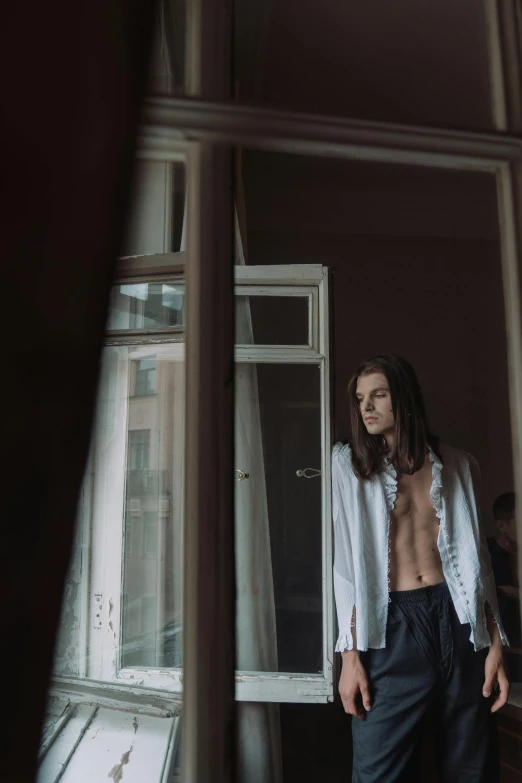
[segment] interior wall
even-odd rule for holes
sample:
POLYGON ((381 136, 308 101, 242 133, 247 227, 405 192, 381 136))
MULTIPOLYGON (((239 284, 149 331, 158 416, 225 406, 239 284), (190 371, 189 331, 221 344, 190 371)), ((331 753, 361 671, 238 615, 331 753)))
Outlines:
POLYGON ((238 94, 244 100, 337 116, 346 116, 395 122, 483 128, 492 128, 486 31, 483 4, 474 0, 373 0, 365 2, 340 3, 336 0, 287 0, 283 3, 269 0, 238 0, 235 4, 235 72, 238 94))

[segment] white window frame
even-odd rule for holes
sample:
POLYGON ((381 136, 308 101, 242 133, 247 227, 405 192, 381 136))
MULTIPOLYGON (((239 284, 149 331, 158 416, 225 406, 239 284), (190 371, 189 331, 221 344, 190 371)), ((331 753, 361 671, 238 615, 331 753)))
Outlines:
MULTIPOLYGON (((322 674, 243 672, 236 673, 236 699, 242 701, 283 702, 324 702, 333 700, 334 612, 332 578, 331 483, 330 364, 328 269, 319 264, 235 267, 235 291, 237 295, 299 296, 308 298, 310 346, 238 345, 235 350, 236 361, 244 363, 314 364, 320 367, 321 453, 322 601, 322 674)), ((164 669, 120 666, 125 520, 122 512, 120 529, 114 523, 108 528, 95 525, 95 532, 91 532, 90 575, 85 577, 91 585, 93 603, 101 595, 102 624, 87 622, 91 667, 87 677, 117 684, 128 683, 132 685, 178 693, 183 690, 183 669, 164 669)), ((175 330, 164 329, 159 344, 161 330, 144 330, 140 334, 135 330, 107 333, 107 345, 143 344, 144 349, 177 354, 180 360, 184 359, 183 336, 175 330)), ((174 278, 165 273, 165 264, 178 268, 179 254, 163 254, 157 276, 150 256, 125 259, 126 270, 132 267, 132 280, 168 281, 174 278), (142 276, 144 265, 148 271, 142 276)), ((127 278, 121 278, 117 284, 124 284, 127 278)), ((125 467, 125 454, 121 464, 125 467)))

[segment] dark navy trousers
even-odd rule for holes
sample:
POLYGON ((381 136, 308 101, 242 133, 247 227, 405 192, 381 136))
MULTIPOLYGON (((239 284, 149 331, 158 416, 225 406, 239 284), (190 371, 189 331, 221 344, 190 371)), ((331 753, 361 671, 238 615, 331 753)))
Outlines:
POLYGON ((497 783, 499 774, 496 715, 491 713, 493 698, 485 699, 482 694, 488 648, 475 652, 470 639, 470 624, 460 624, 447 585, 443 583, 433 587, 391 593, 385 648, 360 653, 369 678, 373 709, 361 720, 352 717, 353 752, 354 756, 352 783, 421 783, 418 768, 423 723, 428 713, 435 728, 435 743, 440 783, 497 783))

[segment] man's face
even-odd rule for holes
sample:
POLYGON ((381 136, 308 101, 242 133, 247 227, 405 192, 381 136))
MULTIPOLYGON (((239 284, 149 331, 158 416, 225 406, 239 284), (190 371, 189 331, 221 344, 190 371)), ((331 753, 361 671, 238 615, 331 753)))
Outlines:
POLYGON ((385 435, 394 433, 395 423, 392 407, 392 402, 387 380, 384 374, 376 372, 359 377, 356 389, 356 396, 359 402, 359 407, 363 421, 370 435, 385 435))

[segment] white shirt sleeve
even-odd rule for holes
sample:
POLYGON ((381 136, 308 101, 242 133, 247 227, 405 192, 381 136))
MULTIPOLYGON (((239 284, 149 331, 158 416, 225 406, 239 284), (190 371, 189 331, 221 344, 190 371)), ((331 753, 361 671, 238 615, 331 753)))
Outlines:
POLYGON ((334 559, 334 588, 339 630, 339 636, 336 644, 335 651, 340 652, 353 649, 353 636, 352 631, 356 596, 352 550, 348 518, 349 500, 346 496, 348 487, 339 461, 345 458, 341 453, 342 447, 337 443, 333 450, 332 459, 332 502, 335 552, 334 559))

